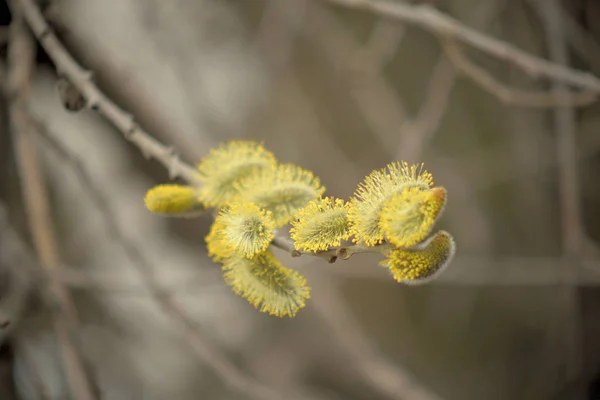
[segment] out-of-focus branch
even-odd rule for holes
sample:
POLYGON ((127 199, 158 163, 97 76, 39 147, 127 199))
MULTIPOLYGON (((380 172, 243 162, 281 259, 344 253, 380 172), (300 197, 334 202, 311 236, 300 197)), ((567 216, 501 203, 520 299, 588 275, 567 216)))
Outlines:
MULTIPOLYGON (((309 9, 307 19, 307 34, 316 47, 333 68, 344 74, 344 81, 353 100, 359 109, 365 121, 386 146, 397 146, 396 133, 407 117, 406 108, 401 98, 385 77, 381 73, 381 60, 377 58, 371 58, 372 52, 357 42, 352 36, 339 22, 334 14, 326 7, 318 3, 313 3, 309 9)), ((401 39, 400 34, 397 39, 401 39)))
POLYGON ((407 28, 403 25, 389 21, 382 20, 377 22, 372 29, 366 44, 363 47, 356 55, 358 64, 353 67, 358 70, 362 69, 369 74, 379 74, 381 70, 395 55, 398 47, 405 35, 407 28))
POLYGON ((454 86, 456 74, 455 70, 446 57, 442 55, 434 68, 426 89, 425 99, 415 119, 407 119, 399 129, 401 140, 400 145, 395 158, 415 161, 420 159, 424 150, 437 130, 444 115, 451 92, 454 86))
POLYGON ((444 38, 452 38, 490 55, 513 64, 534 77, 544 77, 556 80, 570 85, 600 93, 600 79, 590 74, 567 67, 532 55, 509 44, 481 33, 466 26, 457 20, 438 11, 430 5, 410 5, 403 2, 396 2, 381 0, 326 0, 330 3, 352 8, 367 10, 383 17, 394 19, 418 26, 444 38))
POLYGON ((36 38, 44 48, 54 63, 60 75, 64 76, 68 81, 84 97, 87 106, 101 114, 107 119, 130 141, 138 147, 146 157, 153 157, 168 169, 171 178, 181 177, 193 184, 197 181, 197 174, 195 169, 187 164, 183 163, 171 147, 166 146, 155 139, 136 124, 133 116, 125 112, 95 86, 92 79, 92 73, 83 69, 72 57, 55 35, 33 0, 19 0, 15 2, 22 6, 24 15, 36 38))
MULTIPOLYGON (((584 230, 581 210, 576 157, 577 152, 575 135, 576 131, 574 109, 567 107, 557 107, 554 111, 554 121, 557 138, 557 155, 559 170, 559 190, 563 235, 563 251, 566 256, 576 257, 580 255, 582 248, 584 230)), ((568 51, 561 14, 559 1, 553 0, 542 2, 534 1, 543 22, 550 56, 556 63, 567 66, 569 62, 568 51)), ((562 81, 557 78, 552 84, 552 92, 558 98, 565 99, 568 95, 568 90, 562 81)))
POLYGON ((477 65, 468 58, 459 44, 451 39, 443 39, 443 48, 456 69, 467 77, 471 79, 485 90, 496 97, 502 102, 509 105, 532 107, 577 106, 582 106, 595 102, 600 93, 593 91, 585 91, 574 93, 567 91, 564 96, 558 96, 555 91, 534 92, 511 87, 501 82, 485 69, 477 65))
MULTIPOLYGON (((33 135, 26 110, 29 92, 30 80, 33 68, 35 47, 24 21, 18 4, 13 5, 13 19, 10 30, 9 47, 9 67, 8 80, 10 99, 9 112, 10 126, 14 139, 18 171, 20 176, 30 232, 39 261, 50 277, 52 270, 60 265, 59 257, 47 195, 35 148, 35 139, 33 135)), ((50 290, 57 301, 58 312, 54 314, 53 323, 59 345, 62 350, 68 384, 73 397, 82 400, 91 400, 95 398, 89 378, 86 374, 83 362, 71 335, 77 327, 77 310, 67 289, 58 282, 51 280, 50 290)))

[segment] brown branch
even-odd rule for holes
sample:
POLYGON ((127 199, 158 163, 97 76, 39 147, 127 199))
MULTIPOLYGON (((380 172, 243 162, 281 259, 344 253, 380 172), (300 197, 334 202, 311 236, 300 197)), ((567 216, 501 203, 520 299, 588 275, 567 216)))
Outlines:
POLYGON ((567 91, 565 96, 558 96, 555 91, 534 92, 511 87, 499 81, 483 68, 477 65, 466 56, 458 43, 450 39, 443 39, 443 48, 456 69, 472 80, 477 84, 504 103, 510 105, 530 107, 538 107, 542 108, 560 106, 583 106, 595 102, 600 93, 593 91, 584 91, 576 93, 571 93, 567 91))
POLYGON ((534 77, 544 77, 596 92, 600 92, 600 79, 590 74, 561 65, 532 55, 509 44, 481 33, 464 25, 459 21, 438 11, 430 5, 409 5, 405 3, 380 0, 326 0, 331 3, 347 7, 366 10, 386 18, 396 19, 400 21, 415 25, 432 32, 442 37, 455 39, 497 58, 508 62, 520 68, 525 72, 534 77))
POLYGON ((357 59, 353 68, 357 70, 363 69, 370 74, 379 74, 384 66, 393 58, 396 53, 398 47, 406 34, 406 27, 402 25, 388 21, 378 21, 371 31, 366 44, 359 50, 355 56, 357 59))
MULTIPOLYGON (((34 63, 34 44, 26 27, 19 7, 16 3, 13 8, 13 20, 11 27, 9 42, 9 85, 10 99, 9 112, 10 126, 14 137, 15 151, 17 158, 17 165, 22 184, 22 189, 29 226, 37 256, 44 269, 51 275, 51 271, 60 265, 59 257, 47 195, 36 152, 35 143, 26 111, 30 81, 34 63)), ((95 399, 90 381, 85 372, 85 367, 71 336, 72 332, 77 326, 77 311, 68 291, 59 282, 51 281, 50 290, 57 302, 59 310, 54 316, 53 323, 59 345, 63 354, 68 385, 74 398, 85 400, 95 399)))
POLYGON ((322 53, 322 57, 337 71, 341 71, 344 75, 344 82, 347 86, 349 93, 362 115, 365 122, 386 146, 397 146, 396 132, 407 118, 406 108, 402 99, 381 73, 381 65, 378 60, 370 57, 371 53, 352 36, 342 25, 331 10, 318 3, 313 3, 309 9, 309 13, 306 19, 308 24, 307 33, 318 50, 322 53))
POLYGON ((137 146, 146 157, 153 157, 167 168, 171 178, 181 177, 191 183, 197 183, 197 173, 195 169, 182 161, 172 148, 164 145, 152 137, 135 123, 133 116, 127 113, 106 96, 94 85, 91 72, 85 70, 75 61, 55 35, 33 0, 17 0, 16 3, 22 6, 25 18, 37 39, 44 48, 54 63, 60 75, 64 76, 84 98, 87 106, 101 114, 115 126, 124 136, 128 140, 137 146))
POLYGON ((415 119, 406 120, 399 130, 402 139, 395 158, 415 161, 421 158, 424 150, 434 135, 438 128, 445 113, 451 92, 454 87, 456 74, 455 70, 446 57, 442 55, 437 63, 434 67, 432 75, 427 85, 425 99, 415 119))

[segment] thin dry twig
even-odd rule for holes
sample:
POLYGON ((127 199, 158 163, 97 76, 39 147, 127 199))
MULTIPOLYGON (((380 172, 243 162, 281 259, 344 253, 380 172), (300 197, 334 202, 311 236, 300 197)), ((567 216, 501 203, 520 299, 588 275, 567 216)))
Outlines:
POLYGON ((132 115, 127 113, 106 96, 94 85, 91 72, 84 69, 75 61, 55 35, 33 0, 19 0, 15 2, 22 6, 24 15, 35 36, 53 61, 60 75, 64 76, 73 87, 84 97, 87 106, 101 114, 115 126, 124 136, 128 140, 137 146, 146 157, 153 157, 167 168, 171 178, 181 177, 191 183, 197 182, 197 173, 195 169, 182 161, 172 148, 164 145, 152 137, 140 127, 136 123, 132 115))
POLYGON ((307 19, 309 37, 332 67, 344 73, 344 81, 353 100, 363 116, 364 120, 386 146, 396 146, 397 142, 395 132, 404 122, 407 117, 406 108, 401 98, 385 77, 380 73, 381 67, 377 60, 370 57, 370 52, 365 50, 339 22, 331 11, 319 3, 313 3, 309 9, 307 19))
POLYGON ((331 3, 346 7, 367 10, 383 17, 395 19, 423 28, 445 38, 452 38, 462 42, 490 55, 513 64, 533 77, 544 77, 555 80, 584 89, 600 92, 600 79, 591 74, 567 67, 532 55, 507 43, 486 35, 466 26, 457 20, 438 11, 433 7, 427 4, 411 5, 401 2, 395 2, 380 0, 326 0, 331 3))
MULTIPOLYGON (((29 91, 30 79, 34 63, 34 44, 26 27, 19 7, 15 4, 13 8, 13 21, 11 25, 9 55, 9 91, 12 95, 9 107, 9 116, 11 129, 14 136, 15 150, 17 157, 18 170, 21 180, 23 193, 30 231, 39 261, 50 276, 53 269, 57 268, 60 264, 48 199, 36 152, 34 137, 31 131, 26 109, 29 91)), ((89 377, 86 376, 85 367, 71 336, 71 332, 77 327, 77 311, 68 291, 59 282, 51 281, 50 290, 56 300, 60 311, 54 314, 53 323, 59 345, 63 354, 68 385, 74 398, 85 400, 91 400, 95 398, 89 377)))
POLYGON ((529 107, 537 107, 542 108, 558 106, 583 106, 595 102, 599 94, 597 91, 585 91, 574 93, 567 91, 564 96, 558 96, 555 91, 547 91, 535 92, 511 87, 499 81, 490 73, 483 68, 477 65, 467 57, 460 45, 451 39, 443 39, 442 41, 444 50, 456 69, 487 91, 496 97, 502 102, 509 105, 529 107))
POLYGON ((366 44, 363 47, 356 55, 357 59, 354 69, 360 69, 360 66, 364 65, 362 69, 371 74, 379 74, 384 66, 393 59, 399 45, 405 36, 407 28, 403 25, 387 21, 378 21, 372 29, 366 44), (367 61, 363 60, 366 58, 370 59, 367 61))
POLYGON ((400 128, 401 142, 395 158, 398 159, 416 160, 420 159, 423 151, 437 130, 445 113, 455 81, 456 74, 455 70, 446 57, 442 55, 437 63, 434 67, 432 75, 427 85, 425 99, 415 119, 408 119, 400 128))

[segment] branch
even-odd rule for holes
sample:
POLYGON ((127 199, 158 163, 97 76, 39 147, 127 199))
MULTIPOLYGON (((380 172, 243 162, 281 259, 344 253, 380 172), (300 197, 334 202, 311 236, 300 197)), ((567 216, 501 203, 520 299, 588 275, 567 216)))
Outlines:
POLYGON ((506 104, 519 106, 534 107, 575 106, 583 106, 595 102, 599 94, 597 91, 584 91, 576 93, 571 93, 567 91, 564 96, 560 96, 554 91, 535 92, 513 88, 499 81, 483 68, 477 65, 467 57, 459 44, 450 39, 443 39, 442 41, 444 50, 456 69, 472 80, 501 101, 506 104))
POLYGON ((44 48, 54 63, 60 75, 65 77, 84 98, 87 106, 101 114, 115 126, 124 136, 128 140, 138 147, 147 158, 153 157, 167 168, 171 178, 181 177, 191 183, 198 183, 196 169, 181 161, 173 148, 166 146, 155 139, 136 124, 132 115, 123 110, 107 97, 94 85, 91 72, 84 69, 75 61, 55 35, 33 0, 18 0, 15 2, 22 6, 24 16, 37 39, 44 48))
POLYGON ((363 253, 376 253, 386 255, 394 248, 392 245, 386 243, 375 246, 367 246, 359 244, 353 244, 336 246, 324 251, 314 252, 308 252, 296 250, 294 244, 293 240, 285 236, 276 234, 271 243, 272 246, 287 252, 293 257, 299 257, 303 255, 312 256, 324 259, 329 263, 333 263, 339 259, 347 260, 356 254, 363 253))
POLYGON ((427 86, 425 100, 421 106, 415 119, 407 119, 402 125, 399 130, 401 137, 400 145, 396 154, 396 159, 408 159, 417 160, 421 157, 424 150, 436 132, 447 108, 447 104, 450 98, 450 95, 455 85, 456 71, 443 54, 434 67, 432 75, 427 86))
POLYGON ((400 2, 394 2, 382 0, 326 0, 331 3, 351 8, 366 10, 386 18, 396 19, 428 30, 441 37, 450 38, 460 41, 490 55, 513 64, 533 77, 544 77, 596 92, 600 92, 600 80, 591 74, 576 70, 532 55, 509 44, 481 33, 464 25, 457 20, 438 11, 429 5, 410 5, 400 2))
MULTIPOLYGON (((10 93, 9 116, 11 129, 14 136, 15 151, 17 158, 17 167, 22 183, 22 189, 30 231, 39 261, 48 275, 60 264, 48 199, 36 152, 35 144, 26 111, 29 91, 29 82, 34 63, 34 45, 24 23, 20 9, 16 3, 13 9, 13 18, 10 35, 8 84, 10 93)), ((72 332, 77 326, 77 310, 67 289, 57 281, 51 281, 50 290, 57 302, 58 310, 53 319, 53 323, 59 345, 63 354, 68 385, 74 398, 85 400, 91 400, 95 398, 90 381, 85 372, 85 367, 71 336, 72 332)))

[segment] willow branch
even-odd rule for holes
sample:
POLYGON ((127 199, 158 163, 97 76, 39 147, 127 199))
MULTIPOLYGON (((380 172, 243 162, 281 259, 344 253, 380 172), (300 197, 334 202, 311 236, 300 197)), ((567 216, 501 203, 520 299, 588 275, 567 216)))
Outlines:
POLYGON ((181 177, 191 183, 197 183, 197 173, 195 169, 181 160, 172 147, 167 146, 155 139, 137 125, 132 115, 124 111, 95 86, 92 79, 92 73, 81 67, 69 53, 55 35, 33 0, 20 0, 16 2, 22 6, 25 19, 33 31, 36 38, 44 48, 54 63, 60 75, 67 79, 70 84, 84 97, 86 106, 98 112, 114 125, 124 136, 128 140, 138 147, 147 158, 154 158, 167 168, 171 178, 181 177))
POLYGON ((327 250, 315 252, 310 252, 300 251, 296 249, 293 240, 283 235, 276 234, 271 243, 273 247, 280 249, 288 253, 293 257, 299 257, 303 255, 321 258, 332 264, 339 259, 343 260, 347 260, 355 254, 364 253, 376 253, 386 255, 393 249, 392 245, 386 243, 375 246, 367 246, 360 244, 355 244, 343 245, 332 247, 327 250))
MULTIPOLYGON (((59 257, 47 194, 38 160, 34 139, 26 110, 30 81, 34 63, 34 44, 26 27, 19 7, 16 4, 13 8, 13 21, 11 25, 9 53, 9 70, 8 74, 10 99, 9 112, 10 125, 14 138, 18 172, 21 179, 23 196, 30 230, 38 259, 48 275, 60 265, 59 257)), ((73 397, 82 400, 91 400, 95 398, 89 378, 86 374, 83 362, 71 335, 77 327, 78 320, 76 308, 68 290, 58 282, 51 280, 50 291, 56 301, 58 309, 53 317, 53 325, 64 360, 68 384, 73 397)))
POLYGON ((456 69, 504 103, 511 105, 530 107, 538 107, 542 108, 560 106, 583 106, 595 102, 599 94, 599 92, 589 90, 576 93, 565 92, 564 96, 558 96, 555 91, 534 92, 511 87, 499 81, 487 71, 470 60, 466 55, 460 45, 453 40, 449 39, 443 39, 443 47, 448 57, 456 69))
POLYGON ((331 3, 346 7, 365 10, 386 18, 394 19, 420 27, 442 37, 455 39, 492 56, 517 66, 532 77, 544 77, 578 87, 600 93, 600 79, 591 74, 584 72, 537 57, 500 40, 493 38, 466 26, 459 21, 438 11, 430 5, 410 5, 403 2, 379 0, 326 0, 331 3))

